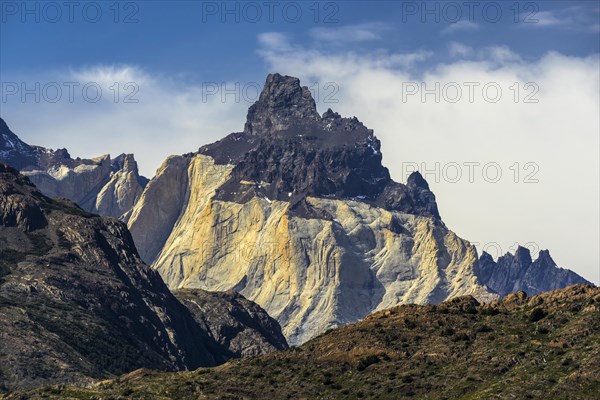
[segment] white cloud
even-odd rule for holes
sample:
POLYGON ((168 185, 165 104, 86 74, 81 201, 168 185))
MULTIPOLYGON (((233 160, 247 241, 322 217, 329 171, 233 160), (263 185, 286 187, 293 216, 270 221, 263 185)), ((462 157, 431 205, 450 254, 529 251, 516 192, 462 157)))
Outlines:
POLYGON ((290 42, 288 37, 286 34, 279 32, 266 32, 258 35, 258 40, 261 46, 267 47, 277 51, 286 50, 290 50, 290 42))
POLYGON ((356 42, 372 41, 381 39, 383 34, 391 29, 391 27, 383 23, 373 22, 371 23, 367 23, 352 25, 347 25, 339 27, 320 27, 314 28, 309 31, 309 35, 318 42, 324 42, 336 44, 356 42))
POLYGON ((53 148, 66 147, 72 155, 88 158, 107 153, 115 156, 123 152, 135 154, 143 174, 153 176, 156 169, 168 155, 190 152, 233 131, 239 131, 243 126, 247 108, 255 100, 256 86, 264 82, 240 83, 239 100, 229 93, 223 100, 221 86, 230 89, 234 88, 235 82, 203 82, 191 86, 183 80, 152 74, 138 67, 130 65, 100 65, 58 73, 23 76, 4 77, 3 82, 26 82, 29 89, 34 88, 36 81, 40 83, 40 91, 50 83, 57 83, 62 89, 62 96, 55 104, 43 100, 49 96, 53 98, 55 94, 50 91, 37 102, 31 94, 23 102, 19 94, 7 97, 7 101, 2 103, 2 116, 12 130, 28 143, 53 148), (93 103, 88 101, 96 98, 96 89, 90 87, 86 101, 82 87, 89 82, 98 85, 102 91, 100 101, 93 103), (73 91, 73 102, 69 102, 69 92, 65 82, 74 82, 78 84, 73 91), (138 102, 127 103, 126 99, 138 102), (248 101, 244 99, 245 89, 248 101))
POLYGON ((529 12, 521 14, 522 26, 533 28, 545 28, 549 27, 583 32, 594 33, 600 32, 600 25, 598 22, 600 15, 600 10, 596 7, 571 6, 563 9, 533 12, 529 12))
POLYGON ((462 58, 467 57, 473 54, 474 52, 473 48, 457 42, 453 42, 449 44, 449 53, 451 57, 458 57, 462 58))
POLYGON ((415 58, 415 54, 393 54, 378 52, 358 55, 351 52, 324 52, 298 47, 292 52, 279 52, 264 48, 261 53, 273 71, 300 77, 304 84, 315 82, 336 82, 339 89, 336 104, 317 103, 321 112, 330 107, 346 116, 357 116, 382 139, 384 162, 396 180, 404 181, 412 162, 430 169, 460 164, 463 177, 453 184, 450 168, 438 180, 432 172, 423 171, 437 197, 441 214, 448 226, 464 238, 484 244, 497 242, 506 253, 516 241, 522 245, 532 241, 541 249, 548 248, 559 265, 569 268, 598 283, 599 249, 599 136, 600 83, 597 71, 600 67, 598 56, 572 57, 550 52, 536 61, 526 61, 507 47, 500 46, 470 51, 455 51, 456 60, 418 69, 395 62, 399 58, 415 58), (425 82, 427 90, 453 82, 462 87, 463 97, 455 104, 442 100, 437 104, 432 94, 423 101, 419 95, 402 98, 408 81, 418 83, 425 82), (488 183, 483 179, 482 166, 494 162, 499 164, 503 175, 499 183, 488 183), (493 82, 502 89, 501 99, 496 103, 486 102, 482 96, 482 86, 493 82), (479 82, 474 103, 470 103, 464 82, 479 82), (469 183, 466 162, 479 162, 474 183, 469 183), (533 178, 539 179, 539 183, 525 183, 526 178, 537 168, 533 178), (524 98, 537 91, 533 96, 539 103, 523 103, 524 98), (518 101, 513 101, 518 87, 518 101), (531 82, 538 86, 524 87, 531 82), (519 173, 515 184, 515 170, 519 173))
POLYGON ((530 18, 532 23, 536 24, 541 27, 544 26, 552 26, 561 25, 565 22, 562 21, 556 16, 554 12, 550 11, 542 11, 532 15, 528 14, 524 17, 528 19, 530 18))
POLYGON ((453 34, 457 32, 474 31, 480 28, 479 24, 471 21, 465 20, 461 20, 451 24, 444 28, 440 34, 447 35, 453 34))
POLYGON ((518 62, 522 60, 520 56, 514 52, 507 46, 493 46, 486 48, 479 52, 478 57, 481 59, 501 64, 512 63, 518 62))
MULTIPOLYGON (((376 133, 383 143, 384 162, 396 180, 404 181, 409 161, 433 169, 436 163, 497 162, 502 168, 503 178, 495 184, 485 182, 478 168, 475 183, 468 183, 466 166, 462 168, 463 178, 455 184, 423 171, 438 199, 441 214, 448 226, 464 238, 482 243, 498 242, 505 253, 513 243, 535 242, 542 248, 549 248, 558 263, 598 283, 599 209, 599 100, 598 55, 575 58, 552 52, 535 61, 524 60, 507 47, 455 51, 453 61, 432 65, 425 63, 432 55, 427 49, 409 53, 371 52, 363 55, 348 51, 327 52, 297 45, 287 35, 273 32, 259 36, 261 54, 270 70, 300 77, 305 85, 319 84, 318 106, 321 112, 330 107, 347 116, 357 116, 376 133), (428 89, 454 82, 463 86, 463 97, 455 104, 442 100, 437 104, 429 94, 424 103, 418 95, 403 97, 407 82, 425 82, 428 89), (503 90, 501 101, 494 103, 483 101, 481 87, 488 82, 496 82, 503 90), (522 182, 530 171, 523 166, 526 162, 537 163, 539 184, 522 182), (537 103, 526 104, 521 101, 533 90, 523 88, 528 81, 538 84, 537 103), (478 82, 476 101, 469 103, 464 82, 478 82), (333 94, 322 85, 334 81, 340 90, 333 94), (519 162, 519 183, 513 183, 514 162, 519 162), (515 81, 519 89, 519 103, 513 100, 515 81), (327 97, 338 103, 323 103, 327 97)), ((151 175, 168 155, 186 153, 242 128, 247 109, 253 99, 232 100, 231 95, 222 102, 221 93, 203 98, 202 83, 191 85, 184 79, 161 76, 131 65, 99 66, 37 76, 3 76, 4 81, 50 82, 57 81, 98 82, 104 90, 102 100, 97 103, 81 102, 81 89, 75 102, 61 101, 56 103, 8 101, 2 104, 2 117, 27 142, 54 148, 67 147, 73 156, 91 157, 106 153, 134 152, 145 175, 151 175), (119 82, 121 101, 128 92, 123 90, 124 83, 137 82, 139 103, 114 102, 109 86, 119 82)), ((249 85, 263 85, 264 75, 249 85)))
POLYGON ((87 68, 77 69, 71 68, 64 78, 72 78, 79 82, 95 82, 105 87, 108 87, 116 82, 135 82, 141 85, 152 83, 152 78, 139 67, 130 65, 98 65, 87 68))

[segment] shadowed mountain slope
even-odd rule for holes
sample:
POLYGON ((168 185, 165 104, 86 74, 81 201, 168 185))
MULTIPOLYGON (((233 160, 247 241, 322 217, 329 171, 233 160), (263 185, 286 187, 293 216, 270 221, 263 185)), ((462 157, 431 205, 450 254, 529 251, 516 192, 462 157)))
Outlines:
POLYGON ((208 333, 197 325, 188 310, 170 293, 157 272, 145 265, 139 257, 127 228, 122 222, 89 214, 68 200, 52 200, 37 190, 29 180, 12 168, 0 163, 0 390, 26 388, 50 382, 84 382, 116 375, 142 367, 165 370, 178 370, 216 365, 231 357, 231 353, 212 339, 208 333))

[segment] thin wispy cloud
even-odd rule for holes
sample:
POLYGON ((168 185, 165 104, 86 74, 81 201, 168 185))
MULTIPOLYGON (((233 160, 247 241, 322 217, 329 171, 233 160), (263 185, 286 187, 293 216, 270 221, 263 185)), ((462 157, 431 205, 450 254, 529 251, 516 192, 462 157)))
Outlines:
POLYGON ((522 57, 507 46, 491 46, 480 48, 476 50, 472 47, 458 42, 452 42, 448 44, 448 54, 454 59, 467 60, 471 60, 489 65, 503 65, 511 63, 518 63, 523 61, 522 57))
POLYGON ((591 33, 600 33, 600 9, 596 7, 571 6, 563 9, 557 10, 540 11, 535 13, 528 13, 521 16, 526 23, 521 24, 523 27, 534 28, 552 28, 591 33))
POLYGON ((449 44, 448 49, 450 56, 454 58, 462 58, 470 56, 474 53, 474 49, 471 47, 457 42, 453 42, 449 44))
POLYGON ((442 35, 449 35, 460 32, 470 32, 478 30, 480 28, 479 24, 471 21, 466 20, 462 20, 455 23, 452 23, 443 29, 441 32, 442 35))
MULTIPOLYGON (((327 75, 336 73, 337 64, 344 64, 348 66, 357 65, 359 59, 362 59, 370 65, 372 69, 393 68, 410 69, 419 63, 428 60, 433 56, 433 52, 425 50, 418 50, 410 52, 398 53, 394 53, 381 49, 377 49, 366 53, 364 52, 358 53, 354 51, 334 52, 320 48, 309 47, 287 41, 283 46, 279 40, 264 40, 264 34, 258 34, 259 49, 257 51, 260 56, 267 60, 275 60, 280 58, 295 59, 299 62, 311 65, 314 69, 314 75, 327 75), (336 61, 329 64, 325 63, 314 63, 310 60, 320 60, 329 56, 336 61)), ((278 33, 274 32, 270 32, 268 37, 278 37, 278 33)), ((286 40, 290 38, 286 36, 286 40)))
POLYGON ((392 30, 391 26, 387 24, 375 22, 367 23, 352 25, 348 25, 337 27, 320 27, 314 28, 309 31, 309 35, 317 42, 325 42, 331 44, 338 44, 362 42, 380 40, 382 39, 384 34, 392 30))
POLYGON ((277 32, 266 32, 258 34, 258 43, 263 47, 266 47, 274 50, 281 51, 286 51, 291 49, 290 38, 287 33, 277 32))
POLYGON ((523 60, 522 59, 521 56, 514 52, 507 46, 491 46, 484 49, 478 53, 479 59, 488 60, 492 62, 500 64, 513 63, 517 63, 523 60))

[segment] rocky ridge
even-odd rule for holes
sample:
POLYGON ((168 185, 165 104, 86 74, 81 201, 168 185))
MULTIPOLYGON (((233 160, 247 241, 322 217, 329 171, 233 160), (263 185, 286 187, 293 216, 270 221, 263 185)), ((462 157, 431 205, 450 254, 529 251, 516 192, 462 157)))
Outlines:
POLYGON ((248 357, 288 348, 286 340, 277 321, 270 317, 262 308, 235 292, 210 292, 198 289, 182 289, 174 291, 174 295, 187 307, 198 324, 208 332, 218 342, 232 352, 235 357, 248 357))
POLYGON ((157 272, 143 263, 138 254, 125 224, 113 218, 104 218, 86 212, 68 200, 49 198, 36 189, 29 179, 7 165, 0 163, 0 391, 25 389, 53 382, 87 384, 142 367, 161 370, 184 370, 217 365, 234 356, 248 352, 255 354, 271 349, 265 343, 277 348, 286 347, 285 341, 276 343, 273 338, 280 338, 280 328, 257 306, 241 298, 206 293, 200 297, 216 310, 232 310, 231 314, 218 321, 209 311, 203 318, 203 311, 193 307, 189 310, 173 296, 157 272), (212 337, 215 330, 222 330, 231 341, 220 343, 212 337), (243 333, 229 334, 241 327, 253 328, 252 334, 243 333), (238 314, 249 319, 237 321, 238 314))
POLYGON ((507 253, 496 261, 486 252, 481 255, 475 272, 481 282, 485 284, 493 291, 503 296, 520 291, 533 295, 577 284, 589 284, 591 283, 572 271, 558 267, 547 250, 540 251, 537 259, 533 262, 529 249, 519 246, 514 254, 507 253))
POLYGON ((53 150, 37 146, 31 146, 21 140, 8 127, 4 120, 0 118, 0 161, 4 162, 19 170, 31 180, 44 194, 50 197, 63 197, 75 202, 86 211, 117 218, 130 210, 140 197, 148 179, 139 175, 137 164, 132 154, 122 154, 112 160, 108 154, 92 159, 73 159, 66 149, 53 150))

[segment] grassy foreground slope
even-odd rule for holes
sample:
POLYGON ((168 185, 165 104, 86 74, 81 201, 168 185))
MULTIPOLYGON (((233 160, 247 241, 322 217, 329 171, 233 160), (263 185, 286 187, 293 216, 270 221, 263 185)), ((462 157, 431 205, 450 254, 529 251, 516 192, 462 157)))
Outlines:
POLYGON ((28 392, 8 395, 8 399, 40 398, 115 399, 131 398, 160 399, 344 399, 368 398, 389 399, 413 398, 424 399, 520 399, 536 398, 557 399, 596 399, 600 389, 600 289, 590 285, 576 285, 528 298, 522 291, 495 303, 479 305, 472 297, 459 298, 437 305, 405 305, 370 315, 364 321, 330 331, 297 348, 253 358, 235 360, 218 367, 190 372, 168 373, 139 370, 115 380, 106 381, 86 389, 64 386, 54 386, 28 392))

